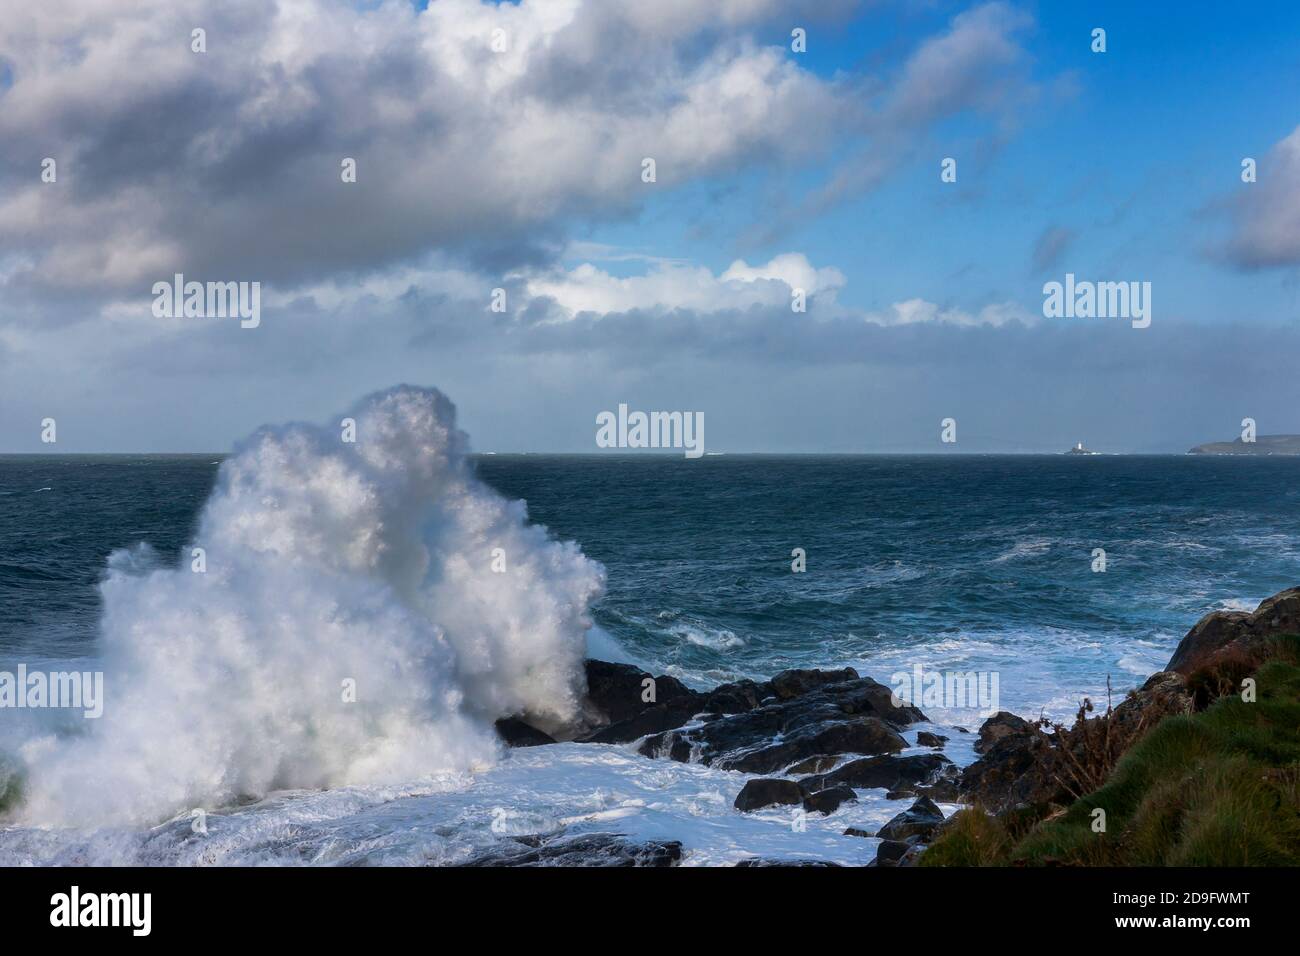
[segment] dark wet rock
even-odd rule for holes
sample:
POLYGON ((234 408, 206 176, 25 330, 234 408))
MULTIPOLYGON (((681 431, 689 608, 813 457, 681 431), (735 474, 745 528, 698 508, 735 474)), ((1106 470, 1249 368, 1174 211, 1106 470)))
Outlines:
POLYGON ((941 769, 937 775, 928 783, 915 786, 911 788, 913 796, 925 796, 935 801, 949 803, 958 802, 960 798, 959 784, 961 772, 954 764, 941 769))
POLYGON ((751 680, 743 680, 737 682, 721 685, 705 695, 702 711, 719 714, 733 714, 742 713, 757 708, 765 698, 772 696, 770 684, 758 684, 751 680))
POLYGON ((979 731, 979 738, 974 747, 976 753, 984 754, 999 741, 1008 736, 1024 736, 1033 734, 1033 728, 1027 720, 1009 712, 998 712, 984 722, 979 731))
POLYGON ((916 843, 911 845, 907 851, 897 863, 898 868, 905 868, 917 866, 921 855, 926 850, 926 845, 921 843, 916 843))
POLYGON ((889 800, 913 799, 923 796, 935 801, 952 803, 960 800, 959 784, 961 772, 954 764, 941 768, 928 783, 906 784, 888 791, 885 796, 889 800))
POLYGON ((843 835, 848 836, 867 838, 873 838, 874 834, 867 830, 850 826, 843 831, 843 835))
POLYGON ((912 842, 900 840, 884 840, 878 845, 876 859, 870 864, 879 867, 890 867, 897 866, 901 860, 913 846, 912 842))
POLYGON ((1016 807, 1046 805, 1070 799, 1068 792, 1056 776, 1057 758, 1046 735, 1030 727, 1027 733, 1008 733, 996 739, 980 758, 962 771, 958 787, 963 800, 976 803, 994 814, 1016 807))
MULTIPOLYGON (((586 664, 588 684, 588 729, 578 737, 579 742, 626 743, 681 727, 701 715, 730 715, 754 709, 762 698, 771 695, 770 686, 745 680, 723 685, 707 693, 692 691, 675 678, 664 675, 656 677, 631 665, 588 660, 586 664), (646 700, 648 679, 653 680, 654 700, 646 700)), ((690 754, 688 747, 668 748, 662 752, 690 754)))
POLYGON ((781 672, 769 682, 773 695, 783 701, 806 695, 812 691, 827 685, 859 679, 859 674, 853 668, 846 668, 838 671, 793 669, 781 672))
POLYGON ((839 756, 816 756, 808 758, 786 768, 785 773, 792 776, 823 773, 833 768, 839 760, 839 756))
POLYGON ((810 688, 800 695, 778 699, 745 712, 727 715, 703 722, 700 726, 668 731, 646 738, 639 751, 646 756, 687 752, 704 764, 756 773, 770 773, 812 757, 854 753, 894 753, 907 745, 896 729, 926 718, 919 710, 908 705, 894 706, 889 688, 869 678, 861 678, 850 670, 826 673, 847 679, 818 681, 810 675, 818 672, 787 671, 772 680, 787 695, 799 688, 810 688), (687 748, 674 745, 677 738, 687 741, 687 748))
POLYGON ((803 800, 803 808, 810 813, 820 813, 828 815, 834 812, 844 803, 858 801, 855 793, 849 786, 837 785, 805 796, 803 800))
POLYGON ((929 798, 922 796, 916 800, 910 808, 894 817, 875 834, 884 841, 905 841, 913 836, 924 842, 930 842, 935 831, 944 821, 944 814, 929 798))
POLYGON ((813 860, 775 860, 759 858, 752 858, 737 862, 736 867, 840 867, 841 864, 829 861, 813 860))
POLYGON ((552 744, 557 741, 549 735, 516 717, 510 717, 497 720, 495 726, 498 734, 506 745, 510 747, 526 747, 552 744))
POLYGON ((903 787, 928 784, 939 777, 953 763, 941 754, 919 754, 904 756, 885 755, 853 760, 830 772, 800 779, 799 784, 808 794, 840 783, 856 789, 879 789, 896 790, 903 787))
POLYGON ((982 727, 977 752, 985 745, 980 758, 962 771, 957 785, 961 800, 975 803, 992 813, 1001 814, 1014 810, 1043 810, 1073 802, 1074 794, 1093 788, 1075 778, 1075 767, 1088 762, 1087 751, 1108 748, 1115 760, 1166 717, 1191 712, 1194 701, 1183 676, 1172 672, 1161 672, 1151 676, 1141 687, 1130 691, 1124 700, 1109 713, 1077 721, 1071 728, 1051 732, 1008 714, 997 714, 982 727))
POLYGON ((605 743, 628 743, 649 735, 680 727, 689 722, 700 710, 701 700, 695 696, 688 696, 649 706, 631 718, 614 723, 580 738, 580 742, 605 743))
POLYGON ((918 732, 917 741, 918 746, 926 746, 938 749, 942 749, 943 745, 949 738, 944 736, 925 731, 918 732))
POLYGON ((854 753, 893 752, 899 746, 889 728, 902 727, 925 717, 916 707, 893 707, 888 688, 849 670, 788 670, 765 682, 743 680, 722 685, 706 693, 694 692, 673 677, 652 675, 632 665, 586 661, 588 689, 585 726, 571 731, 581 742, 626 743, 649 737, 641 752, 685 758, 694 753, 705 763, 721 762, 729 768, 758 773, 773 772, 805 758, 837 752, 854 753), (685 743, 664 736, 694 722, 703 726, 682 731, 685 743), (872 716, 887 726, 883 729, 873 722, 851 719, 872 716), (654 699, 647 701, 649 681, 653 679, 654 699))
POLYGON ((669 758, 683 762, 691 762, 696 756, 690 740, 686 734, 678 731, 668 731, 647 737, 636 749, 640 755, 652 758, 669 758))
MULTIPOLYGON (((751 773, 769 773, 777 771, 802 758, 821 755, 894 753, 903 749, 907 744, 902 737, 877 718, 863 717, 852 721, 838 721, 810 728, 784 739, 779 743, 737 756, 725 756, 713 761, 719 768, 751 773)), ((706 740, 711 736, 716 740, 718 736, 709 734, 706 727, 701 734, 706 740)))
POLYGON ((1130 692, 1114 710, 1109 719, 1113 722, 1112 733, 1118 732, 1130 744, 1166 717, 1191 713, 1194 705, 1192 693, 1185 678, 1180 674, 1170 671, 1162 671, 1150 676, 1140 688, 1130 692))
POLYGON ((1187 677, 1196 671, 1233 657, 1257 661, 1262 659, 1265 647, 1271 638, 1300 633, 1300 588, 1292 588, 1264 600, 1253 613, 1218 611, 1206 615, 1185 635, 1165 668, 1187 677))
POLYGON ((678 841, 660 841, 634 842, 619 834, 597 833, 572 836, 565 835, 541 837, 533 836, 512 838, 461 865, 477 867, 518 866, 605 867, 666 867, 676 865, 682 857, 682 844, 678 841))
POLYGON ((664 675, 656 677, 632 665, 590 660, 585 662, 587 684, 586 702, 592 720, 599 725, 612 725, 631 720, 647 710, 676 702, 683 706, 686 701, 702 702, 704 696, 692 691, 675 678, 664 675), (647 678, 653 681, 653 700, 644 700, 648 692, 647 678))
POLYGON ((782 778, 756 778, 746 782, 734 802, 735 808, 743 812, 749 812, 773 805, 801 805, 805 796, 797 783, 791 780, 782 778))
POLYGON ((683 736, 672 734, 659 734, 644 740, 637 750, 641 755, 652 758, 663 759, 671 759, 678 762, 688 763, 692 761, 693 755, 690 742, 683 736))

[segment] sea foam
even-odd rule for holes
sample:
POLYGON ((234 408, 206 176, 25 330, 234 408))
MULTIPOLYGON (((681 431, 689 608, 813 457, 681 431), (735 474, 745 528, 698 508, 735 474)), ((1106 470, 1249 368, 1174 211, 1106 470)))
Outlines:
POLYGON ((542 727, 576 718, 585 688, 582 665, 591 604, 603 592, 605 572, 571 543, 559 543, 528 521, 524 502, 506 500, 474 477, 452 403, 436 390, 403 386, 367 397, 345 416, 356 420, 356 443, 343 442, 339 426, 296 425, 260 429, 223 464, 178 568, 158 567, 144 547, 113 555, 101 587, 104 605, 101 638, 107 697, 103 718, 79 736, 42 734, 19 747, 24 779, 20 818, 30 822, 83 826, 156 822, 191 808, 213 808, 276 790, 406 782, 486 767, 499 755, 492 719, 522 712, 542 727), (203 548, 206 571, 196 572, 192 548, 203 548))

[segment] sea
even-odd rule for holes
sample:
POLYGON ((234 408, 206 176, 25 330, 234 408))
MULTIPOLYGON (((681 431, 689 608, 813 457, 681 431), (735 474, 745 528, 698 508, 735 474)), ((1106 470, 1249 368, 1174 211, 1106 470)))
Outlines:
MULTIPOLYGON (((0 710, 0 865, 447 865, 473 861, 513 838, 613 832, 632 840, 680 840, 684 865, 727 865, 750 859, 868 864, 878 843, 843 831, 877 828, 909 804, 869 790, 836 812, 795 822, 788 807, 741 814, 731 805, 748 775, 637 755, 635 746, 567 743, 509 751, 495 744, 491 719, 520 709, 563 720, 583 655, 632 663, 700 689, 792 668, 851 668, 893 686, 899 674, 954 672, 997 675, 997 710, 1068 720, 1087 697, 1101 708, 1162 668, 1186 630, 1211 610, 1252 610, 1264 597, 1300 583, 1300 459, 1182 456, 870 456, 468 455, 453 438, 405 408, 387 421, 386 446, 338 452, 320 432, 266 431, 229 455, 0 456, 0 670, 103 673, 103 717, 68 708, 0 710), (351 711, 332 696, 349 679, 361 703, 351 711)), ((965 765, 985 709, 944 698, 905 737, 926 729, 948 736, 947 755, 965 765)))

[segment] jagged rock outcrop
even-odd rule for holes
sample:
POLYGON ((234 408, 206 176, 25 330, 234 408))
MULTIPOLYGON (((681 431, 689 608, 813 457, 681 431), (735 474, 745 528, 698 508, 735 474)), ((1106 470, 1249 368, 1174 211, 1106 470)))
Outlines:
POLYGON ((945 823, 943 812, 930 800, 922 796, 907 810, 897 815, 881 828, 875 835, 883 841, 878 845, 876 857, 869 866, 882 867, 911 866, 945 823))
POLYGON ((586 664, 587 692, 586 702, 587 722, 598 729, 579 738, 594 742, 625 743, 662 729, 679 726, 701 710, 705 696, 688 688, 677 679, 666 675, 655 677, 632 665, 589 660, 586 664))
POLYGON ((749 812, 775 805, 802 805, 804 798, 804 793, 795 781, 785 778, 757 778, 747 781, 735 799, 734 807, 742 812, 749 812))
POLYGON ((894 867, 899 865, 902 860, 915 845, 915 841, 906 841, 884 840, 878 845, 876 858, 867 866, 882 867, 894 867))
MULTIPOLYGON (((897 755, 909 745, 898 730, 927 718, 917 707, 896 702, 889 688, 848 668, 837 670, 787 670, 762 683, 744 679, 700 693, 667 676, 655 677, 632 665, 587 661, 588 692, 582 723, 566 737, 584 743, 624 743, 640 740, 639 752, 646 756, 698 762, 738 772, 768 775, 746 781, 733 804, 744 813, 772 806, 798 806, 807 812, 828 815, 858 798, 855 789, 881 788, 899 794, 955 795, 956 768, 939 753, 897 755)), ((498 734, 511 746, 536 746, 556 741, 520 716, 497 721, 498 734)), ((558 852, 547 846, 530 847, 537 853, 511 850, 526 866, 549 861, 558 852)), ((946 737, 926 733, 922 745, 941 746, 946 737)), ((597 852, 622 859, 624 852, 614 847, 597 852)))
POLYGON ((926 718, 920 710, 907 704, 895 705, 889 688, 848 668, 837 670, 788 669, 767 681, 740 680, 703 692, 692 690, 673 677, 662 675, 656 677, 632 665, 590 660, 586 661, 587 693, 581 722, 550 735, 530 724, 524 714, 497 721, 497 731, 509 746, 533 746, 566 739, 596 743, 628 743, 644 739, 639 751, 646 756, 691 760, 748 773, 772 773, 799 766, 795 773, 828 769, 838 756, 895 753, 908 746, 897 730, 926 718))
POLYGON ((818 755, 800 761, 786 768, 784 774, 792 776, 798 776, 824 773, 834 768, 841 758, 837 755, 818 755))
POLYGON ((734 864, 738 867, 825 867, 838 868, 842 865, 831 861, 813 860, 776 860, 760 858, 750 858, 734 864))
POLYGON ((830 772, 801 778, 798 783, 806 792, 811 793, 841 784, 857 789, 883 788, 890 791, 927 786, 933 784, 955 769, 951 761, 942 755, 930 753, 902 756, 884 755, 852 760, 830 772))
POLYGON ((1017 736, 1030 733, 1032 728, 1028 721, 1012 713, 1003 711, 999 712, 988 718, 980 728, 977 741, 973 748, 976 753, 983 754, 993 747, 997 742, 1008 736, 1017 736))
POLYGON ((1174 671, 1186 677, 1201 669, 1233 656, 1258 662, 1268 641, 1272 638, 1300 633, 1300 588, 1292 588, 1264 600, 1254 612, 1218 611, 1205 615, 1182 639, 1166 667, 1166 671, 1174 671))
POLYGON ((1126 741, 1125 749, 1166 717, 1190 713, 1193 708, 1193 698, 1183 675, 1170 671, 1162 671, 1150 676, 1140 688, 1129 693, 1126 697, 1114 710, 1110 717, 1113 726, 1126 741))
MULTIPOLYGON (((746 680, 721 685, 708 692, 693 691, 674 678, 667 676, 654 677, 632 665, 588 661, 587 731, 577 736, 581 742, 624 743, 680 727, 697 715, 715 717, 742 714, 754 710, 767 703, 777 704, 796 700, 821 687, 858 679, 852 668, 835 671, 788 670, 763 683, 746 680)), ((750 772, 766 772, 756 767, 750 772)))
POLYGON ((991 812, 996 813, 1021 806, 1045 806, 1068 799, 1068 793, 1055 776, 1057 761, 1048 735, 1031 727, 1026 732, 1005 735, 991 744, 981 758, 962 770, 957 789, 964 801, 978 804, 991 812))
POLYGON ((943 812, 927 797, 922 796, 916 800, 910 808, 895 816, 878 831, 876 836, 883 840, 904 842, 914 837, 926 843, 930 842, 934 833, 944 820, 943 812))
POLYGON ((985 721, 974 749, 982 756, 963 770, 957 784, 961 800, 978 804, 994 814, 1022 808, 1042 809, 1070 803, 1076 796, 1095 788, 1094 773, 1105 773, 1123 753, 1165 717, 1192 711, 1192 696, 1181 674, 1165 671, 1151 676, 1141 687, 1130 692, 1111 713, 1077 721, 1072 728, 1050 731, 1007 712, 997 714, 985 721))
POLYGON ((843 785, 836 785, 805 796, 803 800, 803 809, 809 813, 820 813, 826 815, 832 814, 843 804, 857 801, 856 793, 850 787, 843 785))
POLYGON ((561 833, 556 835, 516 836, 508 839, 460 865, 474 867, 560 866, 565 867, 667 867, 676 865, 682 858, 682 844, 678 841, 660 841, 634 842, 616 833, 594 833, 571 835, 561 833))
POLYGON ((512 717, 497 720, 494 727, 504 743, 510 747, 526 747, 543 745, 555 743, 555 738, 532 726, 520 718, 512 717))
POLYGON ((926 718, 912 705, 894 706, 890 689, 869 678, 861 678, 852 669, 838 672, 791 671, 775 676, 769 685, 773 693, 761 705, 743 713, 708 717, 696 726, 675 729, 653 735, 644 741, 639 751, 644 755, 696 761, 721 768, 753 773, 772 773, 823 755, 896 753, 907 746, 897 729, 926 718))

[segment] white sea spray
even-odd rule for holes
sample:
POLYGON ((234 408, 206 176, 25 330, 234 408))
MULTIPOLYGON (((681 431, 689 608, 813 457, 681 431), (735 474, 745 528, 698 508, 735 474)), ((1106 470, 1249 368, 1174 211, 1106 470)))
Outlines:
POLYGON ((404 386, 367 397, 345 416, 355 421, 355 442, 343 441, 335 426, 296 425, 260 429, 223 463, 192 544, 205 552, 204 570, 196 573, 186 548, 179 568, 156 568, 139 556, 115 555, 103 583, 102 653, 108 680, 103 718, 83 736, 37 735, 19 747, 25 787, 20 817, 28 822, 81 826, 156 821, 191 807, 210 807, 280 789, 395 783, 484 767, 499 754, 492 719, 523 712, 543 726, 575 717, 584 691, 582 665, 590 604, 603 592, 604 572, 572 543, 559 543, 528 520, 525 505, 502 497, 474 477, 451 402, 434 390, 404 386), (493 570, 494 548, 505 554, 506 571, 493 570))

